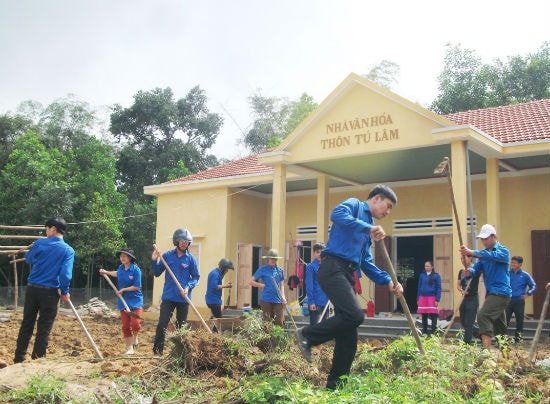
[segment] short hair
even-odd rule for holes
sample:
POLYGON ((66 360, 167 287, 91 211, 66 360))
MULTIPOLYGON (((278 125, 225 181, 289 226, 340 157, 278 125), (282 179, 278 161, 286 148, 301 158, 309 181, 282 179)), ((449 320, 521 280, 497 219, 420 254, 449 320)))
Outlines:
POLYGON ((369 194, 367 199, 369 199, 373 198, 377 195, 379 195, 383 198, 387 198, 391 200, 394 204, 397 204, 397 197, 395 193, 391 188, 384 184, 377 184, 371 191, 369 194))
POLYGON ((67 229, 67 224, 65 220, 63 218, 59 217, 55 217, 47 220, 45 224, 45 227, 53 227, 55 226, 58 232, 58 233, 65 234, 65 233, 67 229))
POLYGON ((514 256, 510 259, 516 261, 520 264, 524 263, 523 262, 523 257, 521 256, 514 256))
POLYGON ((317 251, 326 249, 325 248, 325 245, 322 243, 315 243, 313 246, 313 251, 317 251))

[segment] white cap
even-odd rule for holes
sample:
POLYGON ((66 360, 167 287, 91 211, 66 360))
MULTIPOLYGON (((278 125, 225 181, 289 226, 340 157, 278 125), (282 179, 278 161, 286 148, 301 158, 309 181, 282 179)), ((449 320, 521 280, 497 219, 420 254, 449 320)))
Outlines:
POLYGON ((484 224, 486 225, 483 225, 478 235, 477 234, 477 238, 487 238, 492 235, 496 235, 496 230, 493 225, 488 224, 484 224))

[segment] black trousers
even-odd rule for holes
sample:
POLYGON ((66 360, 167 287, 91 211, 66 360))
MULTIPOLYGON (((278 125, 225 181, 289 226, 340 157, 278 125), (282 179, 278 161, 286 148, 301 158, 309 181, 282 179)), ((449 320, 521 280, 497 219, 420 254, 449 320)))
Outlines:
POLYGON ((512 314, 515 314, 516 324, 515 337, 516 341, 522 338, 524 321, 525 302, 524 298, 519 300, 511 300, 506 309, 506 316, 507 326, 509 327, 510 322, 512 314))
POLYGON ((473 337, 473 327, 479 306, 479 299, 477 295, 471 296, 465 296, 460 305, 459 310, 461 324, 464 329, 463 341, 471 345, 473 337))
POLYGON ((437 326, 438 317, 438 313, 422 313, 422 318, 423 334, 429 334, 427 335, 435 334, 437 326), (430 319, 431 323, 431 331, 432 332, 428 333, 428 318, 430 319))
POLYGON ((45 357, 50 335, 58 310, 59 295, 57 289, 32 286, 27 286, 26 288, 23 318, 18 335, 14 359, 14 363, 24 362, 30 340, 33 334, 35 323, 37 324, 37 331, 31 358, 33 359, 45 357))
POLYGON ((358 334, 357 329, 364 320, 364 313, 357 300, 354 289, 355 279, 353 274, 354 270, 346 262, 329 255, 322 260, 317 276, 318 282, 334 307, 334 316, 315 325, 304 328, 302 332, 312 346, 318 345, 331 340, 335 340, 335 344, 332 364, 327 381, 327 388, 335 388, 339 382, 341 376, 348 375, 357 350, 358 334))
POLYGON ((183 303, 163 300, 160 306, 159 320, 157 325, 155 338, 153 348, 153 353, 158 354, 163 354, 165 341, 166 329, 174 311, 176 308, 176 328, 179 329, 186 322, 188 314, 189 306, 187 303, 183 303))

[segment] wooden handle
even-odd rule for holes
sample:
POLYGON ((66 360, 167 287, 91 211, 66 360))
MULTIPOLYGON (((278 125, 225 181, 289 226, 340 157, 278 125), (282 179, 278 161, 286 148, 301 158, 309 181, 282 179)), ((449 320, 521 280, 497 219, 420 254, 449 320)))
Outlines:
MULTIPOLYGON (((274 277, 271 277, 271 279, 273 283, 278 295, 282 302, 283 299, 281 291, 278 286, 276 281, 274 277)), ((288 309, 288 305, 284 304, 284 305, 294 327, 297 332, 298 330, 298 328, 294 320, 291 312, 289 308, 288 309)))
MULTIPOLYGON (((112 287, 116 294, 117 293, 120 292, 112 282, 110 278, 107 274, 103 274, 103 276, 111 287, 112 287)), ((131 312, 131 311, 125 300, 122 296, 123 295, 119 296, 117 295, 123 304, 126 312, 131 312)))
POLYGON ((70 299, 69 299, 67 303, 68 303, 75 316, 77 320, 81 326, 94 350, 99 359, 103 359, 102 355, 98 348, 94 342, 90 334, 86 328, 77 311, 72 303, 70 299))
MULTIPOLYGON (((179 282, 177 278, 165 260, 157 246, 154 243, 153 247, 158 254, 160 259, 165 267, 166 270, 172 278, 174 282, 177 286, 181 294, 184 290, 184 289, 179 282)), ((184 298, 199 318, 204 328, 210 333, 213 333, 209 327, 204 320, 202 316, 190 299, 188 298, 187 294, 183 294, 184 298)))
MULTIPOLYGON (((406 316, 412 333, 414 337, 417 344, 419 350, 421 354, 425 354, 425 352, 413 319, 406 301, 402 293, 398 298, 401 304, 406 316)), ((377 242, 381 247, 383 258, 389 269, 388 272, 391 278, 395 287, 399 284, 393 265, 390 259, 385 245, 383 239, 377 242)))
POLYGON ((547 311, 550 300, 550 289, 548 289, 545 298, 541 312, 538 325, 535 334, 529 354, 529 358, 528 359, 530 363, 533 363, 535 358, 536 347, 538 343, 543 326, 547 311))

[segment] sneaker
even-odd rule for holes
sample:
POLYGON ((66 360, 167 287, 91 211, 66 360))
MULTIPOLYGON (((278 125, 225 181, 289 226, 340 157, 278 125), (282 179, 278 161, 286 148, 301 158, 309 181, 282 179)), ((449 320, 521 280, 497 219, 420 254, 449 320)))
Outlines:
POLYGON ((134 351, 133 346, 129 346, 127 351, 126 351, 125 355, 133 355, 134 353, 134 351))
POLYGON ((300 328, 297 333, 298 345, 302 354, 306 360, 310 363, 312 362, 311 351, 311 347, 309 343, 305 337, 303 335, 303 328, 300 328))

